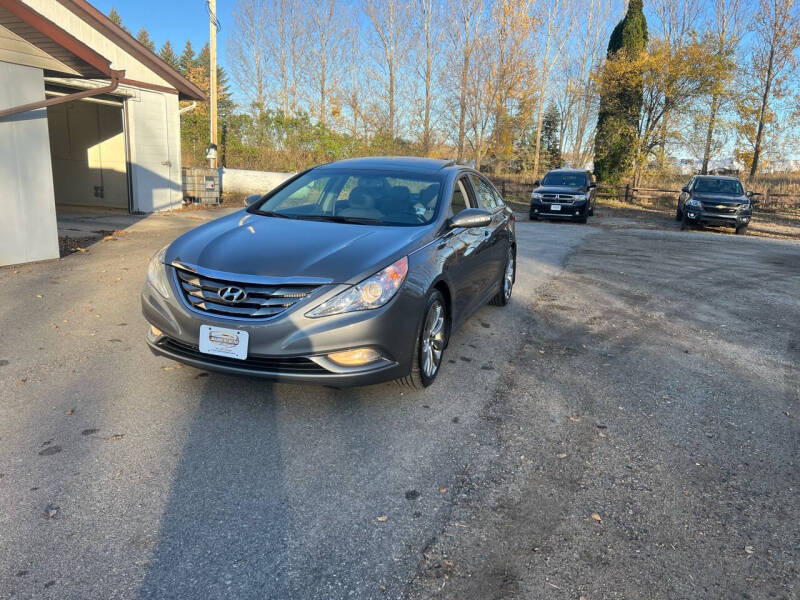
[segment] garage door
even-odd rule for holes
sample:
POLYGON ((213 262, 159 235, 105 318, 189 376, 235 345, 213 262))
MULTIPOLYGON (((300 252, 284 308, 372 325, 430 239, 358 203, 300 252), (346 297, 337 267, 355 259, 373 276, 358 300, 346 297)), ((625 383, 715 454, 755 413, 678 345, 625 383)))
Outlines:
POLYGON ((128 192, 122 106, 111 101, 80 100, 47 108, 56 205, 93 206, 128 209, 128 192))

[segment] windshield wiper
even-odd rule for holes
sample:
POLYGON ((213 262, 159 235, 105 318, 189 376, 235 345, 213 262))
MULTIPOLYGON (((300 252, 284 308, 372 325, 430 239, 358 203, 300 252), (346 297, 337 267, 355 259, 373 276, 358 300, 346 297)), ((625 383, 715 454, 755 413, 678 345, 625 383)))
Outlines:
POLYGON ((339 215, 299 215, 295 218, 306 220, 316 220, 342 223, 365 224, 369 224, 382 223, 382 221, 375 219, 355 217, 347 217, 339 215))
POLYGON ((271 211, 258 211, 257 214, 264 216, 291 219, 296 219, 297 217, 293 215, 271 211))

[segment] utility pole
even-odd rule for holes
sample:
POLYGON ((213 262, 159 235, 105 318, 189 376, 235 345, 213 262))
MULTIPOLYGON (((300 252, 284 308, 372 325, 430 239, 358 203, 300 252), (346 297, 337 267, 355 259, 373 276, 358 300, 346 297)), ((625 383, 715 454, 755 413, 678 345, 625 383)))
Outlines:
POLYGON ((210 95, 209 99, 210 103, 210 148, 214 149, 214 153, 209 153, 208 159, 210 168, 217 168, 217 67, 216 41, 217 31, 219 26, 216 15, 216 0, 207 0, 207 5, 210 19, 209 40, 210 67, 209 74, 210 95))

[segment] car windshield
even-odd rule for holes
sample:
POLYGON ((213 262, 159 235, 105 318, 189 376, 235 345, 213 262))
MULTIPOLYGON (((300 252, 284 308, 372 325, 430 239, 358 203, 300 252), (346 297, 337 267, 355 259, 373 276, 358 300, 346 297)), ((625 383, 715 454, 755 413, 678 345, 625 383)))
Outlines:
POLYGON ((541 185, 547 186, 570 187, 574 188, 586 186, 586 175, 582 173, 558 172, 550 172, 545 175, 541 185))
POLYGON ((429 224, 435 216, 440 190, 440 177, 406 173, 360 172, 325 169, 309 171, 269 197, 254 206, 253 212, 270 216, 312 220, 324 220, 349 223, 408 226, 429 224))
POLYGON ((739 180, 729 179, 705 178, 698 178, 695 184, 694 191, 700 193, 706 193, 728 195, 743 195, 743 189, 739 180))

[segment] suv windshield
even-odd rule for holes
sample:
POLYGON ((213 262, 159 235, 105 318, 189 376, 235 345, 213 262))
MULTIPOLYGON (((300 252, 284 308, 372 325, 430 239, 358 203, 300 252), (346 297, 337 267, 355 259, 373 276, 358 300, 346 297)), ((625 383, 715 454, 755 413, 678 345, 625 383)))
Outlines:
POLYGON ((743 195, 743 189, 739 180, 727 179, 703 178, 697 178, 693 191, 700 193, 707 193, 727 195, 743 195))
POLYGON ((427 177, 419 174, 340 171, 325 169, 309 171, 267 199, 255 205, 252 211, 263 215, 312 220, 326 220, 339 222, 404 226, 429 224, 435 216, 439 196, 440 180, 438 176, 427 177))
POLYGON ((586 175, 583 173, 557 172, 550 172, 545 175, 541 185, 548 186, 571 187, 573 188, 580 187, 585 187, 587 184, 586 175))

